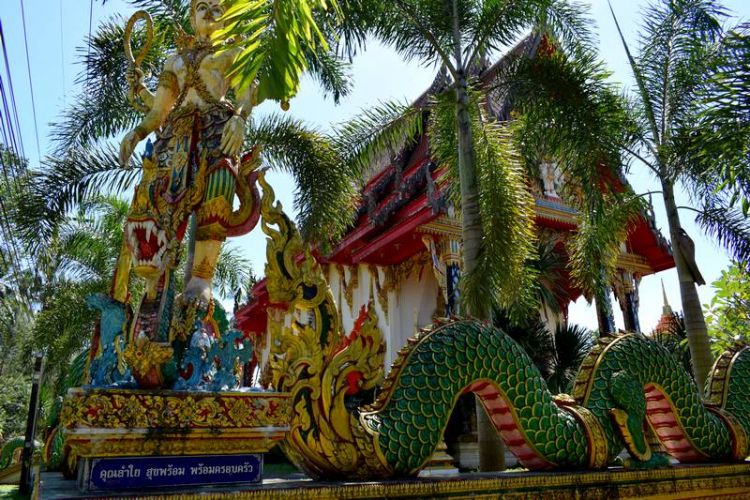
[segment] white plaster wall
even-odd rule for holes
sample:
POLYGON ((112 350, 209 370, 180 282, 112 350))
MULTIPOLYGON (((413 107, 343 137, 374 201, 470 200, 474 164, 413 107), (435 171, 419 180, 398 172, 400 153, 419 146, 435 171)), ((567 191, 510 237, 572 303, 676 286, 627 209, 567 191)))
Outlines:
POLYGON ((400 348, 406 344, 407 339, 416 335, 418 329, 431 323, 436 310, 438 290, 438 284, 430 267, 425 265, 420 274, 415 271, 402 285, 398 293, 393 292, 389 293, 389 321, 391 328, 389 338, 390 342, 386 354, 386 365, 389 369, 400 348))
MULTIPOLYGON (((353 304, 347 304, 341 277, 339 270, 336 266, 329 266, 328 280, 336 304, 341 314, 343 333, 350 333, 361 307, 372 300, 378 319, 378 325, 386 342, 385 366, 389 369, 399 350, 406 342, 408 338, 414 336, 418 329, 431 323, 437 304, 438 284, 428 264, 420 272, 414 271, 398 290, 393 290, 388 293, 388 312, 387 317, 380 305, 372 278, 367 265, 359 265, 355 267, 345 267, 346 281, 351 283, 351 272, 358 273, 358 283, 352 294, 353 304)), ((384 269, 378 268, 381 285, 384 281, 384 269)))

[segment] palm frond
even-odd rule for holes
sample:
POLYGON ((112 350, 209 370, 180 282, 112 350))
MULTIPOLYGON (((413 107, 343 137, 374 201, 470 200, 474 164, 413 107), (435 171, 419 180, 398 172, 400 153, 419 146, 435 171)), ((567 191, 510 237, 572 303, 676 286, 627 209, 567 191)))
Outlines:
POLYGON ((561 50, 568 51, 575 47, 579 49, 590 49, 596 45, 596 36, 592 28, 596 25, 588 13, 590 9, 588 5, 582 2, 565 0, 551 0, 541 13, 541 19, 542 23, 538 23, 539 30, 543 33, 549 34, 560 46, 561 50))
MULTIPOLYGON (((528 188, 520 158, 513 149, 511 132, 502 124, 485 122, 476 149, 477 171, 480 196, 480 210, 484 232, 481 257, 473 277, 469 276, 463 290, 467 294, 466 301, 482 301, 481 295, 471 292, 472 282, 487 280, 495 291, 502 306, 530 300, 525 283, 531 272, 525 263, 535 251, 534 200, 528 188)), ((483 286, 475 286, 475 292, 482 293, 483 286)))
POLYGON ((232 298, 240 291, 246 295, 248 291, 247 288, 253 275, 252 266, 250 260, 236 247, 228 245, 223 245, 216 267, 213 283, 213 287, 221 297, 225 299, 232 298))
MULTIPOLYGON (((461 24, 468 33, 467 50, 472 50, 475 55, 485 54, 511 44, 523 31, 538 23, 546 23, 547 6, 552 7, 553 2, 543 2, 522 0, 511 2, 480 2, 473 22, 461 24)), ((550 19, 551 23, 555 24, 556 19, 550 19)), ((476 61, 469 61, 470 65, 476 61)))
POLYGON ((318 82, 324 92, 325 95, 330 94, 332 96, 334 103, 338 104, 341 97, 345 97, 350 93, 352 86, 352 82, 350 74, 348 72, 350 66, 342 61, 332 49, 326 52, 315 53, 308 51, 307 56, 308 72, 312 78, 318 82))
POLYGON ((554 339, 546 324, 541 319, 538 314, 530 315, 523 318, 516 317, 501 309, 493 310, 492 321, 494 326, 500 329, 519 344, 531 358, 545 379, 552 375, 554 367, 555 350, 554 339))
POLYGON ((540 306, 545 307, 554 313, 561 313, 561 305, 569 303, 570 299, 564 285, 565 281, 565 270, 566 262, 564 257, 557 250, 555 241, 543 240, 539 239, 537 247, 537 252, 528 264, 534 270, 536 278, 531 285, 536 292, 540 306))
POLYGON ((630 68, 633 73, 639 91, 641 108, 644 116, 649 126, 652 141, 658 141, 659 139, 657 120, 648 91, 643 73, 638 61, 635 58, 625 38, 611 3, 612 2, 608 0, 611 13, 620 39, 626 54, 630 68))
POLYGON ((721 35, 721 20, 725 15, 724 9, 714 1, 704 0, 681 0, 667 3, 652 3, 645 9, 641 26, 640 53, 637 60, 642 77, 641 99, 649 105, 653 111, 658 135, 655 139, 660 143, 667 141, 675 125, 686 118, 684 114, 689 111, 709 67, 714 46, 721 35))
POLYGON ((700 179, 704 177, 707 171, 718 177, 718 187, 734 195, 734 199, 743 199, 746 205, 750 202, 750 24, 744 24, 730 31, 722 41, 720 55, 715 59, 711 77, 704 86, 699 104, 700 114, 694 135, 693 159, 696 163, 691 175, 700 179))
MULTIPOLYGON (((528 188, 520 159, 513 147, 513 139, 507 125, 488 119, 481 110, 478 94, 474 94, 472 108, 472 126, 479 198, 479 209, 484 236, 477 265, 474 271, 465 275, 462 281, 462 299, 470 311, 484 311, 501 306, 507 308, 511 305, 533 300, 528 287, 530 269, 525 265, 535 250, 534 215, 534 200, 528 188)), ((451 105, 452 93, 446 93, 437 98, 430 120, 431 153, 439 165, 448 167, 448 175, 458 180, 458 162, 456 140, 455 113, 451 105)))
POLYGON ((581 49, 568 54, 558 51, 537 54, 533 59, 519 57, 500 81, 499 87, 510 96, 514 107, 520 114, 514 125, 517 142, 527 165, 532 166, 543 160, 553 159, 557 163, 566 179, 566 200, 581 211, 599 205, 603 196, 613 193, 615 184, 611 181, 620 177, 624 161, 621 148, 632 140, 635 125, 628 115, 626 101, 617 93, 608 79, 609 73, 592 52, 581 49))
MULTIPOLYGON (((134 126, 140 117, 127 100, 128 87, 127 78, 128 64, 123 49, 123 41, 125 21, 121 16, 114 16, 103 22, 80 50, 83 69, 77 76, 76 82, 83 86, 83 91, 63 113, 57 122, 53 124, 51 133, 55 155, 64 156, 71 148, 93 146, 98 140, 112 137, 134 126)), ((173 49, 176 33, 171 14, 157 10, 154 14, 154 37, 152 46, 144 61, 144 71, 150 75, 146 83, 152 87, 156 85, 155 78, 169 51, 173 49)), ((143 43, 144 34, 137 30, 133 35, 132 43, 139 45, 143 43)), ((145 1, 144 4, 161 3, 145 1)))
POLYGON ((584 358, 596 343, 596 339, 592 331, 578 325, 559 325, 556 329, 554 335, 554 360, 551 374, 547 379, 547 383, 552 393, 568 393, 584 358))
POLYGON ((351 224, 358 199, 353 176, 329 138, 317 131, 308 128, 298 120, 276 114, 263 117, 251 124, 248 139, 251 144, 256 144, 262 148, 264 159, 271 167, 291 174, 296 181, 295 206, 298 210, 300 230, 304 237, 309 240, 324 243, 339 236, 351 224))
POLYGON ((417 141, 422 132, 424 109, 405 103, 392 101, 382 103, 362 111, 359 115, 336 127, 334 134, 335 143, 344 156, 347 164, 353 173, 361 178, 365 177, 373 167, 387 162, 404 148, 417 141))
POLYGON ((624 242, 633 223, 641 214, 644 208, 643 198, 633 196, 628 198, 609 196, 597 209, 590 209, 580 214, 577 230, 569 244, 569 251, 571 262, 571 276, 576 284, 589 296, 596 294, 605 288, 615 269, 620 252, 620 245, 624 242))
POLYGON ((125 201, 114 196, 98 196, 80 203, 78 213, 73 217, 68 218, 60 227, 60 233, 56 244, 59 262, 55 273, 67 279, 84 280, 108 280, 118 258, 122 240, 122 231, 130 205, 125 201))
POLYGON ((122 169, 119 164, 117 151, 113 145, 107 144, 101 146, 79 147, 69 151, 65 157, 47 157, 45 170, 35 173, 34 180, 23 219, 19 223, 21 232, 29 242, 40 244, 48 240, 54 232, 55 225, 62 221, 66 214, 77 205, 99 193, 105 192, 120 193, 135 185, 141 174, 140 160, 136 159, 134 168, 130 170, 122 169))
POLYGON ((129 0, 129 3, 138 9, 143 9, 148 11, 151 15, 166 19, 171 19, 172 23, 180 26, 186 30, 189 28, 189 21, 188 17, 190 4, 190 0, 129 0))
POLYGON ((231 40, 226 49, 237 48, 242 49, 228 72, 236 88, 245 89, 255 84, 259 101, 269 99, 285 102, 297 93, 301 77, 308 67, 308 54, 329 51, 326 37, 319 26, 320 16, 315 14, 329 12, 334 16, 338 11, 337 1, 333 0, 245 0, 230 2, 223 17, 226 27, 213 35, 216 41, 231 40))
POLYGON ((750 260, 750 222, 740 209, 730 207, 728 203, 714 199, 708 201, 701 209, 696 217, 696 221, 706 233, 712 236, 723 246, 727 249, 735 260, 746 261, 750 260))

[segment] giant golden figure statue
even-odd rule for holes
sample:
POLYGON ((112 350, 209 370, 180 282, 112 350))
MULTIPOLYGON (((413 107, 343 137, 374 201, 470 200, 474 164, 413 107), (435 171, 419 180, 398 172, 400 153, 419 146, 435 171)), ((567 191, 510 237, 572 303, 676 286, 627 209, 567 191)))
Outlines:
MULTIPOLYGON (((253 86, 246 90, 234 89, 234 103, 229 100, 230 83, 228 71, 238 54, 238 49, 216 50, 210 35, 223 26, 219 20, 224 12, 220 0, 192 0, 190 18, 194 33, 178 42, 178 50, 166 60, 154 93, 148 90, 136 62, 130 72, 131 96, 139 99, 146 113, 137 127, 126 135, 121 143, 119 161, 127 169, 136 146, 151 133, 155 133, 155 141, 148 140, 143 157, 143 178, 136 188, 124 232, 124 241, 112 286, 112 298, 123 304, 128 302, 128 282, 131 269, 146 281, 145 295, 134 318, 129 323, 126 338, 129 345, 146 342, 160 345, 161 353, 155 357, 169 357, 175 338, 188 342, 195 310, 210 311, 212 281, 222 243, 227 237, 248 232, 258 220, 258 205, 253 171, 257 163, 256 152, 240 155, 246 132, 246 122, 254 104, 255 94, 253 86), (186 232, 191 214, 195 216, 194 251, 186 269, 186 285, 183 293, 175 297, 173 272, 178 264, 180 244, 186 232), (240 199, 239 209, 232 211, 235 194, 240 199)), ((129 49, 129 39, 137 14, 126 28, 126 45, 129 49)))

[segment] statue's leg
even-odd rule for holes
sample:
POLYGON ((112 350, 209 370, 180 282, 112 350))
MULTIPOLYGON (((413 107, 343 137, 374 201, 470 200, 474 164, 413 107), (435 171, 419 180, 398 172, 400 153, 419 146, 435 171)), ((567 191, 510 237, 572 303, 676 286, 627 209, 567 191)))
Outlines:
POLYGON ((197 298, 208 302, 211 297, 211 285, 222 244, 226 238, 228 223, 232 210, 232 203, 234 198, 236 181, 234 172, 228 164, 222 162, 210 172, 203 201, 196 213, 198 223, 197 227, 195 249, 190 281, 186 287, 185 296, 192 299, 197 298))

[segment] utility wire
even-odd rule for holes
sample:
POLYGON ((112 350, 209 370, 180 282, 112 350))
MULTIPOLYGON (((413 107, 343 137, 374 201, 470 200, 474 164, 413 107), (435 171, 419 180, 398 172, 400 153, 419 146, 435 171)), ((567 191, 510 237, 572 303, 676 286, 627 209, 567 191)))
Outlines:
MULTIPOLYGON (((17 198, 21 192, 18 182, 18 177, 25 173, 23 146, 21 138, 17 107, 12 82, 6 43, 1 21, 0 23, 0 41, 7 80, 7 88, 0 74, 0 125, 4 148, 0 155, 0 163, 6 187, 13 198, 17 198)), ((21 269, 21 260, 14 231, 11 226, 8 208, 2 196, 0 196, 0 212, 2 216, 0 223, 0 231, 9 248, 7 258, 4 254, 3 259, 6 263, 10 260, 10 266, 18 287, 18 292, 23 298, 29 310, 32 308, 29 290, 25 290, 21 293, 21 278, 19 274, 21 269)), ((26 254, 26 268, 30 270, 34 269, 29 256, 26 254)))
POLYGON ((28 46, 27 31, 26 26, 24 6, 24 0, 20 0, 23 28, 24 40, 28 75, 31 98, 33 118, 37 150, 39 164, 41 164, 41 152, 38 129, 34 95, 32 78, 31 74, 29 53, 28 46))
MULTIPOLYGON (((19 135, 16 144, 16 139, 14 136, 12 146, 20 157, 26 157, 24 144, 21 136, 20 135, 20 121, 18 116, 14 90, 12 80, 8 55, 3 28, 2 20, 0 20, 0 45, 2 46, 2 50, 8 86, 11 99, 11 104, 14 111, 13 118, 15 125, 15 130, 19 131, 19 135)), ((9 127, 12 136, 13 127, 13 123, 9 123, 9 127)), ((8 114, 8 118, 10 121, 10 114, 8 114)))

